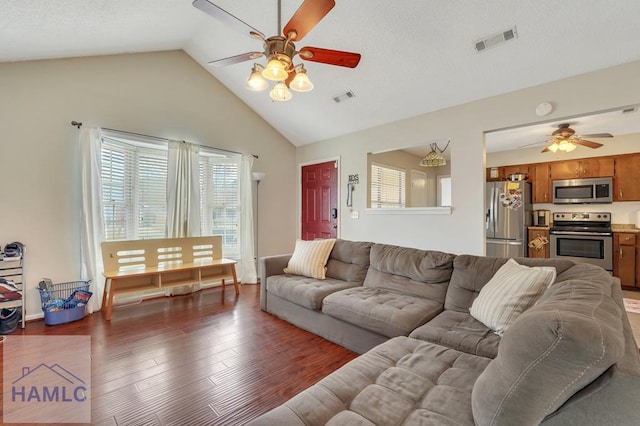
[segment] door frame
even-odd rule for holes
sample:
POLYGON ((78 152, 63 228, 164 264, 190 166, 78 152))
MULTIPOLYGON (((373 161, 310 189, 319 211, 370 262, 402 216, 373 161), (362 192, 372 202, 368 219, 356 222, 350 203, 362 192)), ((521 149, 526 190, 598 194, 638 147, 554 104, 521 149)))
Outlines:
POLYGON ((336 234, 338 239, 340 238, 341 232, 341 218, 342 214, 341 201, 341 190, 342 184, 340 162, 340 156, 332 157, 298 163, 297 172, 297 200, 296 204, 297 220, 297 238, 300 239, 302 230, 302 167, 307 166, 324 163, 332 161, 336 161, 337 177, 337 205, 338 213, 336 234))

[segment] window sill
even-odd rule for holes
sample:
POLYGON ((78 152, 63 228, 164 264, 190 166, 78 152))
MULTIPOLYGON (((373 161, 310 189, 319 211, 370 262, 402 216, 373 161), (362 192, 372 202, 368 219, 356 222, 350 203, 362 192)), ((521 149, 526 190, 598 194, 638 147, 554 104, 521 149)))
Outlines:
POLYGON ((452 211, 452 207, 415 207, 411 208, 367 208, 366 211, 367 214, 378 215, 450 215, 452 211))

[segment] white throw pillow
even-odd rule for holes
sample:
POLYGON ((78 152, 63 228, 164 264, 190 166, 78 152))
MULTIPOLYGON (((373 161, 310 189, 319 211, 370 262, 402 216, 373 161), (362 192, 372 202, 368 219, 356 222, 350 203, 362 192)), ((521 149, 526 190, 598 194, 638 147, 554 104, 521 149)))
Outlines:
POLYGON ((305 276, 318 279, 325 279, 326 264, 331 251, 335 243, 336 239, 321 239, 311 241, 297 240, 293 254, 287 266, 284 270, 285 273, 305 276))
POLYGON ((530 267, 518 264, 515 260, 509 259, 494 275, 490 280, 481 290, 470 309, 470 314, 476 319, 483 323, 497 334, 502 335, 518 316, 535 304, 544 291, 556 280, 556 267, 530 267))

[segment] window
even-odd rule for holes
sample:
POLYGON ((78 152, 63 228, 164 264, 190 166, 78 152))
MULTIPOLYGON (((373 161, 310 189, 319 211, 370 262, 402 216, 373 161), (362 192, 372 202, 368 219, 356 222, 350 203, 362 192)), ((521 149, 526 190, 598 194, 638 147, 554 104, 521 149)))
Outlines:
POLYGON ((240 165, 240 157, 227 157, 206 153, 201 153, 199 166, 200 178, 201 220, 201 235, 222 235, 223 253, 226 258, 239 259, 240 255, 239 227, 240 217, 239 173, 240 165))
POLYGON ((166 204, 167 150, 108 138, 104 138, 101 155, 101 173, 106 240, 117 240, 163 238, 165 234, 167 209, 166 204))
MULTIPOLYGON (((162 238, 166 237, 167 199, 167 175, 168 155, 167 144, 115 137, 103 137, 101 157, 101 172, 106 240, 124 240, 162 238)), ((201 224, 201 235, 220 235, 222 239, 224 257, 240 260, 240 240, 239 236, 240 208, 239 180, 240 156, 217 153, 211 150, 201 149, 199 157, 199 173, 201 224)))
POLYGON ((406 203, 405 201, 406 181, 406 174, 404 170, 376 164, 371 164, 371 208, 404 208, 406 203))

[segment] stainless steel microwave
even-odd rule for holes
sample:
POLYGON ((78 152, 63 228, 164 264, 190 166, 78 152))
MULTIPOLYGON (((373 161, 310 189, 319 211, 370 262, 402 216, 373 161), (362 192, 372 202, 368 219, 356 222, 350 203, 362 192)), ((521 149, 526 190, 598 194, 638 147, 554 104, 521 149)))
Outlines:
POLYGON ((553 204, 577 204, 600 203, 612 203, 613 185, 613 181, 612 177, 604 177, 600 178, 577 179, 561 180, 555 180, 552 182, 553 194, 553 204))

